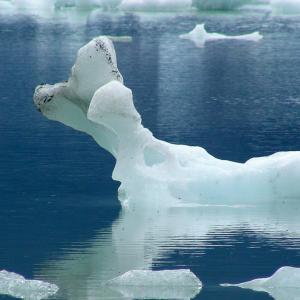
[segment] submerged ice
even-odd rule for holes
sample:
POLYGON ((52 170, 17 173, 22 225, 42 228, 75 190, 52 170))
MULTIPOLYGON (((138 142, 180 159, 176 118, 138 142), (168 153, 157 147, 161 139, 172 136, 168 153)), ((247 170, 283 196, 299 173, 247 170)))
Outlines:
POLYGON ((189 33, 180 35, 180 38, 185 39, 191 40, 198 47, 202 47, 204 46, 206 42, 228 39, 233 40, 255 41, 255 42, 260 40, 264 37, 258 32, 254 32, 249 34, 238 35, 232 36, 234 35, 227 35, 216 33, 208 33, 205 28, 205 24, 197 24, 194 29, 190 32, 189 33))
POLYGON ((56 285, 37 280, 26 280, 23 276, 10 272, 3 270, 0 273, 0 294, 7 295, 18 298, 29 300, 38 300, 47 298, 54 294, 58 291, 58 287, 56 285))
POLYGON ((171 144, 155 138, 149 130, 143 127, 141 117, 135 108, 131 90, 123 85, 123 78, 117 67, 117 60, 113 44, 108 38, 103 36, 94 39, 79 50, 69 81, 52 85, 41 85, 37 87, 34 96, 35 105, 49 119, 59 121, 78 130, 85 132, 93 137, 98 144, 112 154, 117 161, 112 175, 113 179, 120 182, 119 193, 119 198, 122 204, 127 207, 142 206, 168 206, 191 203, 217 205, 224 204, 229 205, 274 202, 280 201, 284 198, 290 201, 298 200, 300 195, 300 152, 281 152, 267 157, 255 158, 251 159, 245 163, 239 163, 218 159, 209 154, 205 149, 198 147, 171 144))
POLYGON ((255 279, 250 281, 238 284, 224 284, 221 286, 235 286, 260 292, 266 292, 270 294, 275 300, 299 299, 300 291, 300 268, 290 267, 283 267, 278 270, 271 276, 266 278, 255 279))

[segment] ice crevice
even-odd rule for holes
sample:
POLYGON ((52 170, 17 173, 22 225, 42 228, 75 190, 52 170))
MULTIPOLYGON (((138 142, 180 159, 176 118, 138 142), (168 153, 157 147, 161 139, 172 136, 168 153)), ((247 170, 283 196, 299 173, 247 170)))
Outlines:
POLYGON ((121 183, 119 190, 119 198, 123 206, 129 208, 138 206, 159 207, 183 204, 220 205, 244 205, 282 201, 283 198, 292 201, 298 201, 300 196, 300 152, 280 152, 267 157, 255 158, 251 159, 244 164, 215 158, 204 149, 200 147, 170 144, 154 137, 150 130, 143 126, 141 117, 134 105, 132 91, 123 84, 123 78, 117 66, 117 59, 113 44, 107 37, 101 36, 94 39, 80 49, 68 81, 52 85, 41 85, 36 88, 34 96, 35 105, 41 113, 49 119, 61 122, 77 130, 85 132, 93 137, 98 144, 112 154, 116 160, 112 178, 121 183))

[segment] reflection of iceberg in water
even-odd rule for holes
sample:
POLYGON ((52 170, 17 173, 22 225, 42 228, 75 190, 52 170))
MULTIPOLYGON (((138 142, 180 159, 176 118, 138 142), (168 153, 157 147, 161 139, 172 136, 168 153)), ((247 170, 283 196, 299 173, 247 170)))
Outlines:
POLYGON ((205 24, 197 24, 194 29, 190 32, 189 33, 180 35, 180 38, 184 39, 188 39, 194 42, 197 47, 202 47, 204 46, 206 42, 229 39, 232 40, 257 41, 261 40, 262 39, 262 35, 258 32, 254 32, 249 34, 239 35, 233 36, 216 33, 208 33, 205 29, 205 24))
POLYGON ((277 153, 271 156, 252 159, 243 164, 217 159, 206 152, 204 148, 170 144, 154 138, 151 132, 142 126, 140 116, 134 107, 131 90, 124 86, 122 77, 117 67, 116 57, 113 45, 110 40, 105 37, 98 37, 79 50, 76 62, 72 70, 72 74, 68 82, 51 85, 37 86, 34 98, 35 104, 42 113, 50 119, 59 121, 78 130, 83 131, 93 136, 97 143, 112 154, 116 159, 116 164, 112 178, 122 183, 119 189, 119 198, 124 206, 167 206, 190 203, 223 205, 248 204, 280 201, 284 198, 290 201, 298 200, 300 195, 300 187, 298 183, 300 176, 300 152, 287 152, 277 153))
POLYGON ((291 300, 295 300, 299 299, 300 291, 300 268, 288 267, 283 267, 278 270, 271 276, 266 278, 255 279, 250 281, 238 284, 222 284, 222 286, 235 286, 260 292, 266 292, 272 296, 276 300, 284 300, 288 299, 291 300))
POLYGON ((8 295, 14 297, 29 300, 38 300, 47 298, 54 294, 58 291, 58 287, 56 285, 41 281, 37 280, 26 280, 23 276, 3 270, 4 271, 0 271, 0 294, 8 295))
MULTIPOLYGON (((190 250, 200 260, 199 256, 212 248, 211 239, 220 238, 216 242, 216 248, 232 237, 234 232, 252 232, 267 244, 278 245, 291 245, 287 240, 290 236, 290 243, 300 235, 299 229, 300 221, 298 217, 299 211, 293 207, 283 206, 259 208, 231 208, 221 207, 175 208, 168 210, 161 210, 157 213, 144 211, 135 213, 124 210, 109 230, 101 230, 93 240, 86 243, 86 250, 75 251, 71 248, 70 253, 57 260, 45 263, 36 274, 41 279, 54 282, 62 288, 62 293, 68 295, 68 299, 76 300, 87 299, 106 299, 115 297, 115 299, 139 299, 142 291, 138 288, 120 288, 113 289, 102 284, 108 280, 128 271, 135 269, 151 270, 156 261, 161 261, 176 249, 180 251, 190 250)), ((184 300, 194 297, 194 289, 183 289, 181 294, 177 294, 177 290, 172 287, 164 289, 164 294, 173 299, 180 295, 184 300)), ((260 247, 256 239, 247 247, 260 247)), ((239 245, 240 241, 232 241, 232 248, 239 245)), ((218 283, 220 274, 215 273, 214 277, 218 283)), ((175 269, 179 266, 170 264, 175 269)), ((170 268, 169 264, 162 268, 170 268)))

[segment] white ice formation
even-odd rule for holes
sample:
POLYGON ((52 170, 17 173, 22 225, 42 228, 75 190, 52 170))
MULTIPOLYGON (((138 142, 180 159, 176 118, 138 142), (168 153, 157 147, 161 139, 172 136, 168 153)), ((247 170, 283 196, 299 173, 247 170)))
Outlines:
POLYGON ((119 8, 123 10, 174 10, 190 8, 192 4, 192 0, 123 0, 120 5, 119 8))
POLYGON ((238 284, 222 284, 222 286, 235 286, 260 292, 266 292, 272 296, 276 300, 296 300, 300 299, 300 268, 290 267, 282 267, 274 273, 271 277, 256 279, 246 282, 238 284))
POLYGON ((75 64, 72 69, 72 73, 68 81, 52 85, 41 85, 36 88, 34 96, 35 105, 47 118, 61 122, 78 130, 85 132, 93 137, 99 145, 111 153, 116 158, 116 164, 112 175, 113 179, 120 182, 119 193, 119 198, 122 204, 127 207, 142 206, 155 207, 169 206, 181 204, 222 205, 269 203, 279 202, 283 199, 291 201, 299 201, 300 193, 300 152, 281 152, 267 157, 255 158, 251 159, 245 163, 238 163, 215 158, 202 148, 182 145, 175 145, 156 139, 148 129, 144 128, 141 122, 141 118, 134 105, 131 90, 123 85, 123 79, 117 67, 117 62, 114 48, 112 42, 106 37, 97 37, 79 50, 75 64))
POLYGON ((150 299, 183 299, 195 297, 200 291, 202 287, 202 283, 196 276, 196 275, 189 270, 185 269, 177 270, 165 270, 161 271, 141 270, 132 270, 127 272, 122 275, 110 280, 105 283, 106 286, 121 293, 123 297, 127 298, 150 299))
POLYGON ((193 5, 199 9, 200 10, 231 10, 237 8, 241 6, 253 2, 250 0, 193 0, 193 5))
POLYGON ((221 40, 235 40, 252 41, 256 42, 262 39, 263 37, 259 32, 255 32, 248 34, 238 35, 232 36, 234 35, 227 35, 216 33, 208 33, 205 28, 205 24, 197 24, 194 29, 190 32, 189 33, 180 35, 180 38, 185 39, 191 40, 196 46, 200 48, 204 46, 206 42, 221 40))
POLYGON ((50 296, 55 294, 59 289, 56 285, 37 280, 26 280, 23 276, 10 272, 3 270, 0 273, 0 294, 7 295, 18 298, 29 300, 38 300, 47 298, 50 296))

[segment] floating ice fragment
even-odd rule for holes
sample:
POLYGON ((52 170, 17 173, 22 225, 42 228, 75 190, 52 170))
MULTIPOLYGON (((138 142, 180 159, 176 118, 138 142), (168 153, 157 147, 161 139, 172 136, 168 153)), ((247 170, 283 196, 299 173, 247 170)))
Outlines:
POLYGON ((0 294, 8 295, 14 297, 29 300, 38 300, 47 298, 57 292, 59 288, 56 285, 37 280, 26 280, 23 276, 10 272, 3 270, 0 273, 0 294))
POLYGON ((300 299, 300 268, 290 267, 282 267, 274 273, 271 277, 256 279, 246 282, 238 284, 222 284, 222 286, 235 286, 260 292, 266 292, 270 294, 275 300, 285 300, 287 299, 292 300, 296 300, 300 299))
POLYGON ((130 36, 107 36, 111 41, 116 42, 132 42, 132 37, 130 36))
POLYGON ((205 28, 205 24, 197 24, 194 29, 190 32, 189 33, 180 35, 180 38, 184 39, 188 39, 195 43, 196 47, 202 47, 204 46, 206 42, 226 39, 235 40, 253 41, 255 42, 260 40, 264 37, 258 32, 255 32, 248 34, 232 36, 228 35, 225 35, 217 33, 208 33, 205 28))
POLYGON ((83 131, 92 136, 99 145, 111 153, 116 158, 116 163, 113 173, 113 179, 120 182, 119 193, 119 199, 124 207, 154 207, 171 206, 180 204, 241 205, 282 202, 282 200, 299 201, 300 193, 300 152, 280 152, 270 156, 251 159, 244 164, 215 158, 202 148, 182 145, 175 145, 156 139, 149 130, 143 127, 139 113, 135 109, 131 90, 123 85, 123 79, 117 67, 117 60, 112 42, 106 37, 100 37, 94 39, 79 50, 71 76, 67 82, 50 85, 41 85, 36 88, 34 96, 35 105, 47 118, 61 122, 78 130, 83 131))
POLYGON ((187 269, 179 269, 175 270, 164 270, 160 271, 142 270, 132 270, 127 272, 120 276, 110 280, 105 284, 110 285, 133 286, 150 286, 154 287, 160 286, 175 287, 194 286, 201 287, 202 285, 201 281, 197 277, 194 273, 187 269))
POLYGON ((129 271, 120 276, 106 282, 106 284, 111 288, 120 292, 124 297, 144 299, 189 299, 195 297, 200 291, 202 287, 202 283, 196 276, 196 275, 189 270, 185 269, 179 270, 165 270, 161 271, 141 270, 135 270, 129 271))

